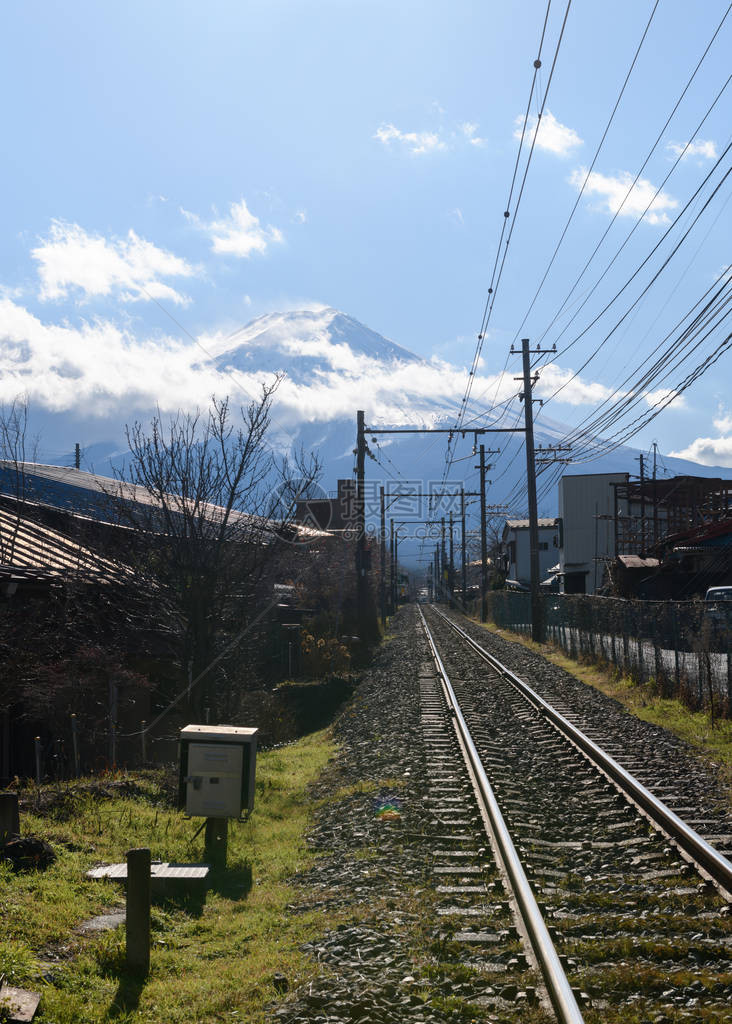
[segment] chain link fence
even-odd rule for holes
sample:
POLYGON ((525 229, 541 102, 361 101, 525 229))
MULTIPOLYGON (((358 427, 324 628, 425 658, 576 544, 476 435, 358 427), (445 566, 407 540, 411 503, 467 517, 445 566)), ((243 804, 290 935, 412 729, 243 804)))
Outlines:
MULTIPOLYGON (((707 709, 714 715, 732 717, 732 694, 731 615, 700 601, 660 602, 628 600, 581 595, 542 595, 543 620, 546 639, 559 647, 571 657, 613 666, 638 683, 651 683, 662 697, 677 697, 694 709, 707 709)), ((488 595, 489 617, 496 625, 531 636, 530 597, 528 593, 494 591, 488 595)))

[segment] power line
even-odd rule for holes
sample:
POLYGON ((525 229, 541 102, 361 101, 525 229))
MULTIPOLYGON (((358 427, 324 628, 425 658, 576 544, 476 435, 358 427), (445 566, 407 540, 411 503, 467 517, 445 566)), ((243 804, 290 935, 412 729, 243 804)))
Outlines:
MULTIPOLYGON (((534 72, 516 159, 507 202, 504 208, 503 221, 498 244, 474 356, 456 421, 456 429, 462 424, 482 351, 483 343, 494 305, 528 174, 542 117, 555 69, 572 1, 568 0, 554 54, 550 73, 539 110, 515 208, 511 211, 511 203, 516 182, 526 131, 532 98, 541 62, 541 53, 544 41, 551 3, 547 7, 541 37, 538 56, 534 62, 534 72), (513 217, 505 245, 503 241, 508 220, 513 217)), ((451 440, 447 442, 445 478, 452 463, 452 449, 451 440)))

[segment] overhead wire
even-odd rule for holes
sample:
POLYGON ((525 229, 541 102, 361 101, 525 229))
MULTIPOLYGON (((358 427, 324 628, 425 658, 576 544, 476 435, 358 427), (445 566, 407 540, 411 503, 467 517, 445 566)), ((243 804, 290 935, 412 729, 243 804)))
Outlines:
MULTIPOLYGON (((591 254, 563 301, 548 328, 542 333, 542 339, 557 320, 593 260, 635 187, 650 159, 693 82, 732 8, 730 4, 724 14, 659 132, 619 205, 591 254)), ((513 343, 518 339, 552 268, 590 178, 619 106, 658 6, 658 0, 653 8, 606 126, 559 239, 534 295, 514 337, 513 343)), ((729 78, 691 137, 690 142, 698 132, 730 80, 729 78)), ((678 159, 684 156, 689 142, 678 159)), ((673 168, 663 183, 668 180, 673 168)))
MULTIPOLYGON (((544 18, 537 57, 534 61, 534 71, 519 141, 519 145, 503 216, 503 220, 495 256, 475 352, 456 420, 456 429, 462 423, 470 396, 475 375, 481 358, 483 343, 497 293, 526 181, 543 113, 557 60, 572 0, 568 0, 553 58, 551 72, 543 96, 533 135, 531 146, 525 167, 515 208, 511 207, 529 120, 532 100, 536 86, 551 5, 549 0, 544 18), (512 220, 504 248, 504 238, 508 221, 512 216, 512 220)), ((452 451, 452 439, 448 439, 445 461, 446 465, 445 476, 449 473, 452 451)))
MULTIPOLYGON (((592 361, 603 347, 613 336, 639 302, 644 299, 663 272, 688 238, 697 223, 732 172, 732 166, 730 166, 704 202, 690 224, 645 287, 577 370, 570 375, 545 402, 545 404, 557 397, 592 361)), ((575 338, 572 342, 553 357, 557 358, 564 354, 585 335, 618 300, 650 260, 680 221, 683 216, 719 167, 732 146, 732 140, 727 145, 717 161, 679 213, 666 230, 658 241, 635 269, 622 286, 593 319, 575 338)))
MULTIPOLYGON (((650 157, 682 101, 729 14, 732 4, 729 4, 705 49, 681 92, 648 154, 636 175, 622 202, 573 285, 569 291, 550 324, 539 337, 539 345, 563 311, 568 301, 590 265, 615 220, 643 171, 650 157)), ((607 273, 659 194, 668 179, 685 155, 692 141, 698 133, 732 80, 730 75, 719 91, 687 142, 677 156, 675 162, 625 240, 601 275, 586 295, 581 305, 559 336, 563 334, 584 306, 593 292, 607 273)), ((596 160, 598 154, 614 116, 647 33, 658 3, 653 8, 639 45, 636 49, 633 61, 624 81, 622 89, 614 107, 599 146, 568 220, 552 257, 528 310, 516 334, 514 341, 518 338, 542 286, 555 259, 578 204, 580 198, 596 160)), ((574 378, 571 377, 562 384, 562 389, 574 378)), ((556 396, 560 389, 551 398, 556 396)))
MULTIPOLYGON (((515 336, 514 341, 517 339, 533 306, 559 250, 586 186, 614 119, 638 59, 640 53, 649 31, 658 7, 660 0, 655 0, 654 4, 639 41, 619 92, 594 155, 588 171, 583 182, 576 200, 556 248, 532 302, 515 336)), ((547 87, 534 134, 532 142, 532 153, 536 141, 541 115, 543 112, 549 86, 554 70, 558 53, 558 47, 557 47, 547 87)), ((474 374, 471 371, 466 392, 467 398, 469 398, 474 374)), ((504 258, 501 266, 501 270, 506 256, 508 247, 515 222, 514 218, 504 254, 504 258)), ((526 170, 519 195, 519 201, 521 196, 526 179, 526 174, 528 171, 528 161, 526 170)), ((461 417, 465 415, 466 401, 461 408, 461 417)), ((569 9, 568 7, 565 16, 565 21, 562 27, 562 33, 563 33, 569 9)), ((501 377, 502 378, 508 365, 508 356, 501 377)), ((482 339, 479 334, 479 345, 482 345, 482 339)), ((447 460, 449 460, 450 452, 448 448, 447 460)), ((489 308, 492 309, 492 302, 489 308)), ((681 97, 677 103, 681 102, 681 97)), ((559 42, 561 42, 561 33, 559 42)))

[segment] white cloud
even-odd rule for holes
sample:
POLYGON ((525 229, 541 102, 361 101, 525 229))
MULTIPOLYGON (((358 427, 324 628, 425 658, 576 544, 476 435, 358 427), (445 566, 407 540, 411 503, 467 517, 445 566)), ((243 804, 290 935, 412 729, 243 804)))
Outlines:
POLYGON ((487 140, 477 135, 478 128, 478 124, 470 122, 465 122, 458 126, 460 130, 470 144, 475 146, 482 147, 486 145, 487 140))
POLYGON ((724 412, 720 411, 720 415, 712 421, 715 427, 720 433, 732 433, 732 414, 728 412, 724 412))
MULTIPOLYGON (((539 148, 563 157, 569 155, 579 146, 583 145, 583 141, 574 130, 560 123, 548 109, 543 114, 537 135, 535 146, 539 148)), ((530 143, 538 121, 538 116, 530 115, 528 119, 525 139, 530 143)), ((521 140, 524 117, 520 114, 515 120, 514 139, 521 140)))
MULTIPOLYGON (((633 186, 633 176, 628 172, 622 172, 616 176, 608 176, 592 171, 585 187, 585 193, 590 196, 598 196, 602 201, 601 209, 621 216, 638 217, 649 207, 644 219, 654 225, 668 224, 670 220, 666 211, 678 208, 679 202, 669 194, 661 191, 655 196, 656 188, 650 181, 640 178, 633 186)), ((587 168, 581 167, 572 172, 569 182, 580 190, 587 175, 587 168)))
POLYGON ((31 255, 37 261, 41 284, 40 297, 45 300, 62 298, 77 289, 87 298, 117 293, 123 301, 138 301, 152 298, 169 300, 178 304, 185 304, 190 300, 160 279, 167 277, 191 277, 197 269, 185 260, 141 238, 131 229, 125 238, 108 239, 98 235, 91 235, 78 225, 55 220, 51 224, 50 236, 32 250, 31 255))
POLYGON ((649 407, 654 407, 660 405, 665 409, 669 409, 678 411, 687 408, 686 400, 684 396, 679 394, 672 388, 663 388, 650 392, 644 393, 643 397, 649 407))
POLYGON ((303 224, 307 222, 308 219, 306 210, 302 209, 295 212, 294 221, 299 224, 303 224))
POLYGON ((243 198, 240 202, 230 204, 228 217, 217 217, 207 222, 195 214, 183 209, 181 211, 188 221, 211 238, 213 252, 235 256, 239 258, 247 258, 254 252, 265 252, 271 243, 281 243, 283 239, 282 231, 272 225, 262 226, 258 218, 248 210, 246 202, 243 198))
POLYGON ((141 339, 107 321, 82 322, 80 327, 44 322, 22 307, 9 300, 0 300, 0 401, 11 399, 16 393, 27 392, 32 400, 53 411, 83 410, 91 415, 126 413, 132 408, 154 408, 157 402, 167 412, 181 407, 196 408, 211 393, 229 393, 230 387, 224 388, 221 375, 197 366, 206 358, 198 347, 169 338, 141 339))
MULTIPOLYGON (((422 422, 457 406, 465 389, 466 367, 442 360, 402 362, 366 354, 328 332, 335 311, 323 306, 309 314, 277 314, 264 339, 261 318, 237 332, 212 332, 201 337, 201 347, 169 337, 141 338, 102 319, 76 326, 46 322, 10 299, 0 300, 0 402, 26 391, 33 402, 57 412, 82 409, 91 416, 123 415, 158 406, 164 411, 195 408, 206 403, 210 394, 229 395, 238 402, 257 392, 264 374, 258 367, 261 356, 273 368, 281 357, 282 368, 291 370, 299 356, 313 360, 312 369, 287 376, 278 390, 276 419, 282 427, 302 421, 325 422, 352 414, 353 408, 370 408, 374 421, 403 422, 422 422), (227 371, 225 353, 246 345, 231 357, 243 371, 227 371), (216 369, 206 355, 222 356, 221 370, 216 369), (241 355, 251 348, 250 359, 241 355)), ((482 365, 473 385, 475 397, 487 392, 499 402, 515 394, 516 386, 510 375, 486 374, 482 365)), ((563 401, 573 404, 593 403, 607 395, 606 387, 576 379, 562 393, 563 401)), ((551 365, 542 371, 541 394, 548 395, 571 374, 551 365)))
POLYGON ((382 124, 373 136, 386 146, 394 142, 405 147, 414 155, 425 155, 432 152, 447 150, 447 146, 438 133, 426 131, 418 132, 403 132, 392 124, 382 124))
POLYGON ((694 440, 684 449, 669 453, 674 457, 689 459, 704 465, 732 467, 732 412, 721 403, 713 420, 713 424, 720 436, 715 438, 707 437, 701 437, 694 440))
POLYGON ((541 375, 535 389, 536 397, 545 398, 551 398, 559 387, 563 387, 558 401, 570 405, 595 404, 611 396, 613 390, 598 382, 588 381, 574 375, 574 370, 561 368, 557 364, 551 363, 542 368, 541 375))
POLYGON ((717 144, 712 140, 700 140, 702 139, 688 143, 683 143, 669 142, 666 148, 676 157, 683 155, 682 159, 685 160, 694 157, 698 157, 704 159, 714 160, 718 158, 717 144))
POLYGON ((465 224, 464 223, 464 218, 461 208, 457 207, 452 210, 450 215, 455 221, 461 225, 465 224))
POLYGON ((685 448, 678 451, 669 452, 672 457, 688 459, 703 465, 728 467, 732 467, 732 434, 715 438, 698 438, 693 441, 685 448))

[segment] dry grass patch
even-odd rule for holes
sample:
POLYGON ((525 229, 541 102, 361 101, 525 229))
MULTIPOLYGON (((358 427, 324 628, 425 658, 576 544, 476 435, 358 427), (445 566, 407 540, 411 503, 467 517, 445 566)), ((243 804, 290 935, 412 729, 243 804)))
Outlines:
POLYGON ((42 990, 40 1024, 96 1024, 100 1022, 165 1022, 169 1024, 231 1020, 262 1021, 266 1004, 280 998, 273 975, 279 971, 294 986, 309 978, 317 968, 300 952, 300 946, 334 924, 323 912, 289 913, 288 906, 300 897, 289 881, 295 872, 305 870, 315 857, 306 847, 305 834, 313 807, 307 792, 335 750, 328 733, 322 732, 258 757, 255 812, 247 823, 230 828, 228 870, 214 876, 204 903, 181 900, 158 904, 153 908, 151 974, 143 983, 125 970, 123 927, 92 939, 74 930, 87 917, 124 904, 120 888, 113 883, 87 881, 83 874, 94 862, 123 860, 127 848, 149 845, 155 859, 193 861, 202 859, 202 836, 192 840, 199 821, 187 821, 164 798, 161 778, 134 777, 139 790, 134 797, 80 798, 73 812, 58 820, 52 809, 42 815, 24 814, 21 829, 51 841, 59 857, 47 871, 15 875, 4 867, 0 876, 0 915, 5 929, 0 949, 0 973, 5 971, 10 981, 42 990))

